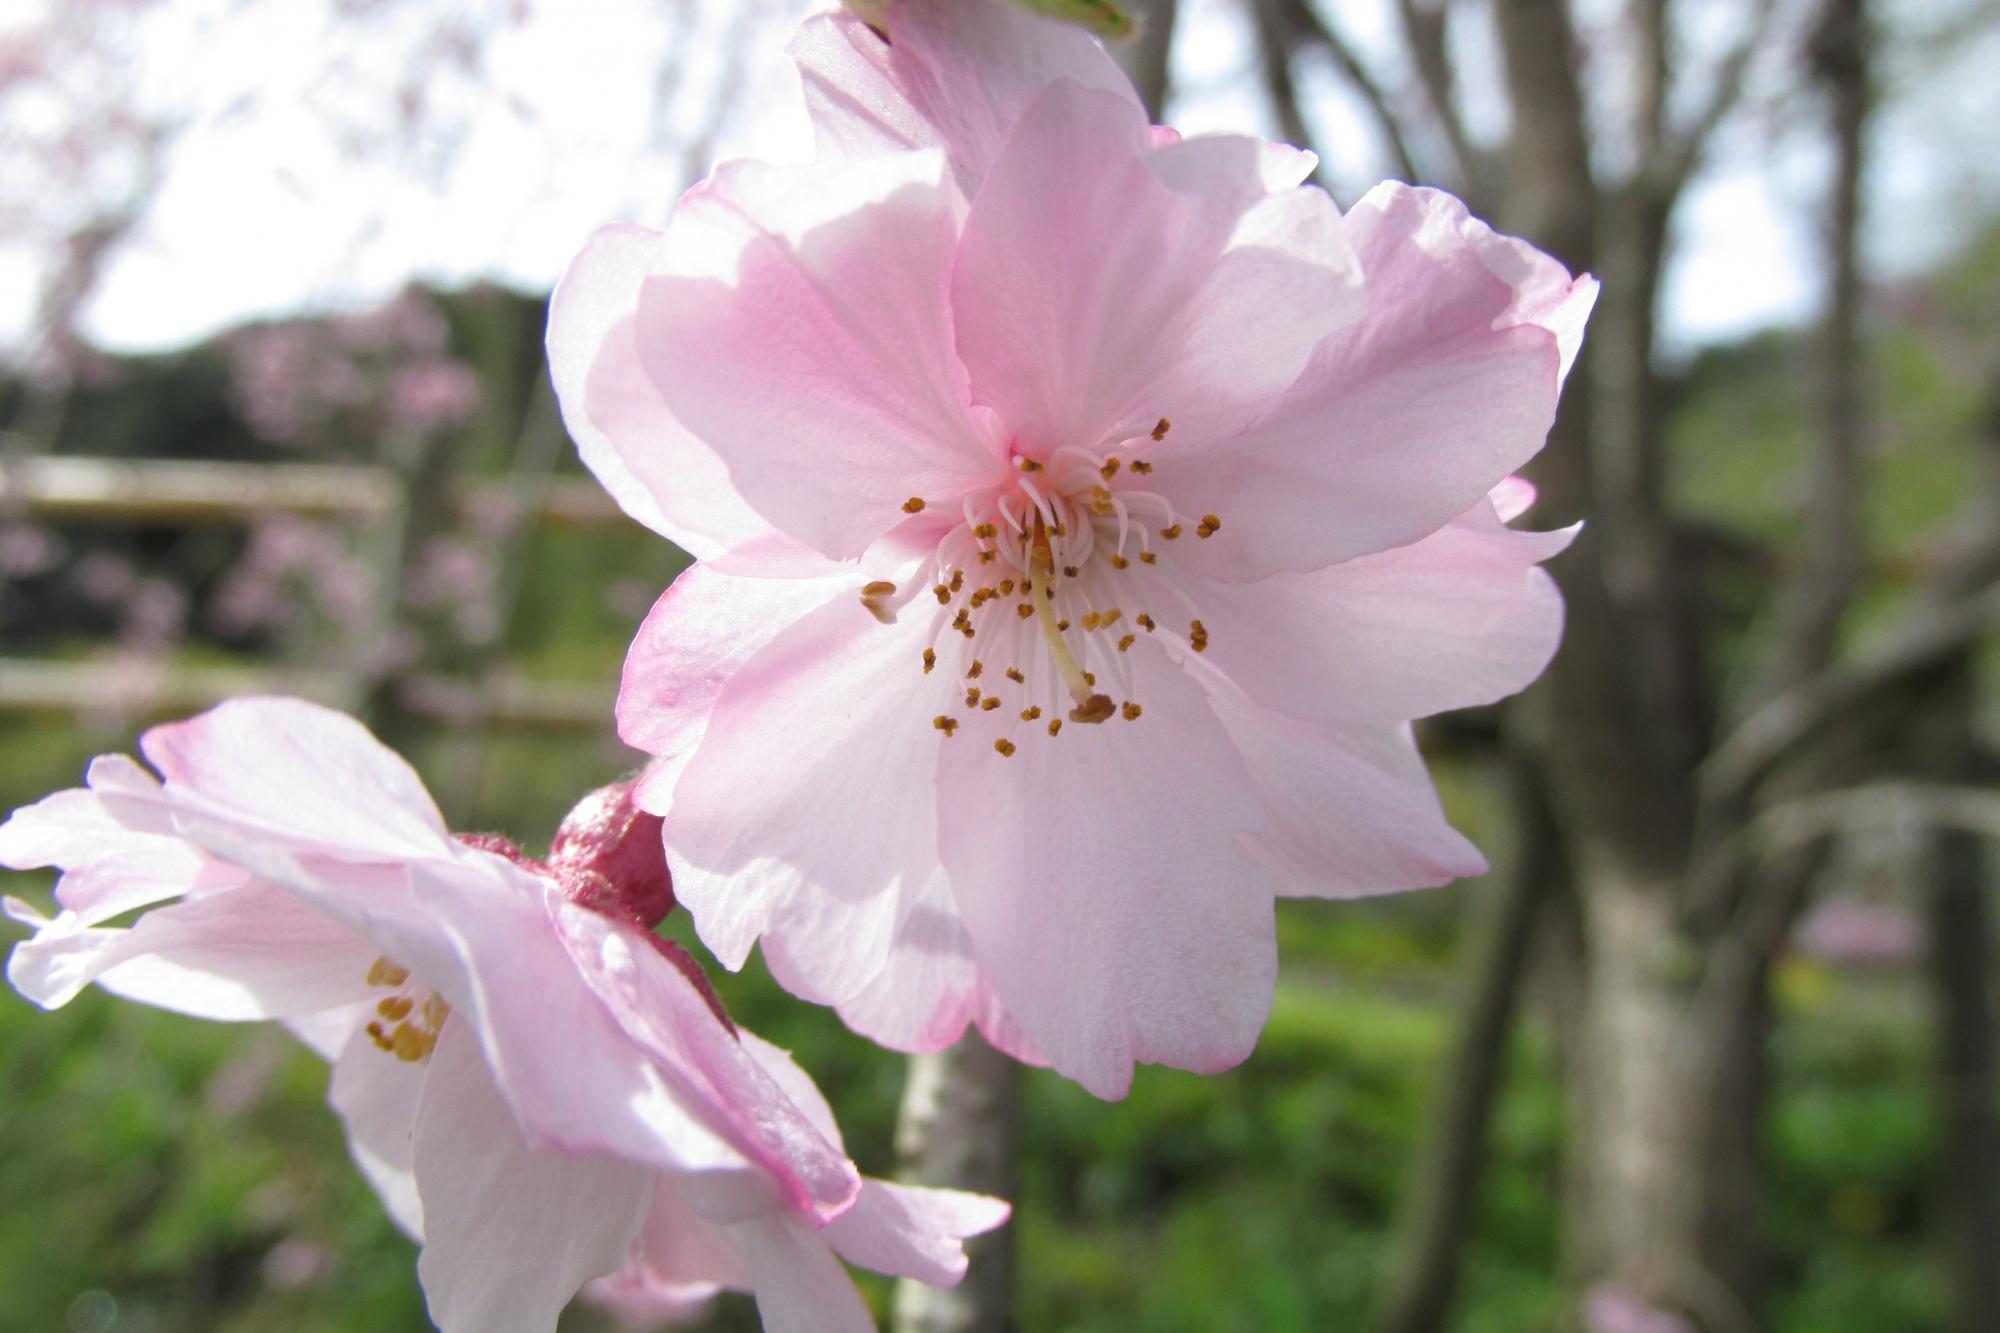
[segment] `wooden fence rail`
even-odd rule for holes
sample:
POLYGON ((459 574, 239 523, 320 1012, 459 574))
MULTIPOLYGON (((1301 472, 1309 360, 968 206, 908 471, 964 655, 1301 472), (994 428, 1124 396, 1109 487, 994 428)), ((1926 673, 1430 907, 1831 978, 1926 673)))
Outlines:
MULTIPOLYGON (((262 511, 369 520, 383 518, 403 503, 403 485, 392 470, 375 466, 54 457, 0 458, 0 513, 24 513, 50 519, 240 525, 262 511)), ((615 504, 592 480, 563 477, 550 482, 534 505, 537 519, 554 526, 578 528, 614 527, 627 521, 615 504)), ((513 493, 506 482, 471 482, 455 488, 450 501, 459 513, 512 503, 513 493)))

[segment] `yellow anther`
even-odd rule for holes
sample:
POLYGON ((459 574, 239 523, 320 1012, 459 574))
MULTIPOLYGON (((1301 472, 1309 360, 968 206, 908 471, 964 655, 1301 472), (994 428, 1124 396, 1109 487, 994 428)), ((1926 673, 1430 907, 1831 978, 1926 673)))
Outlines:
POLYGON ((997 527, 991 523, 983 523, 976 526, 973 530, 973 535, 977 538, 983 540, 991 540, 997 536, 997 527))
POLYGON ((1008 679, 1016 683, 1025 683, 1025 677, 1017 668, 1009 667, 1005 673, 1008 679))
POLYGON ((979 562, 983 564, 990 564, 995 562, 997 558, 997 552, 990 550, 982 550, 978 552, 979 562))
POLYGON ((951 589, 945 584, 941 583, 934 586, 932 590, 940 605, 950 604, 951 596, 951 589))
POLYGON ((1071 626, 1069 621, 1066 619, 1061 619, 1056 622, 1056 627, 1058 631, 1064 632, 1068 631, 1071 626))
POLYGON ((1150 461, 1142 460, 1134 460, 1130 465, 1133 472, 1141 475, 1150 474, 1153 470, 1153 465, 1150 461))
POLYGON ((1121 460, 1114 456, 1106 459, 1099 469, 1100 475, 1108 481, 1117 474, 1121 466, 1121 460))
POLYGON ((959 724, 957 720, 945 715, 940 715, 933 718, 933 728, 942 732, 948 737, 954 733, 959 724))
POLYGON ((1121 609, 1114 607, 1103 613, 1100 622, 1103 627, 1108 627, 1118 621, 1122 614, 1121 609))
POLYGON ((1201 621, 1197 619, 1191 622, 1189 641, 1194 651, 1198 653, 1204 651, 1208 643, 1208 634, 1201 621))
POLYGON ((1119 652, 1127 652, 1135 641, 1137 636, 1133 634, 1126 634, 1119 639, 1117 645, 1119 652))
POLYGON ((1025 620, 1034 614, 1033 606, 1030 603, 1024 602, 1017 605, 1017 613, 1018 617, 1025 620))
POLYGON ((378 957, 371 966, 367 976, 367 983, 372 986, 399 987, 409 980, 409 972, 385 957, 378 957))
POLYGON ((1109 558, 1110 563, 1114 569, 1123 570, 1129 567, 1130 561, 1121 555, 1114 553, 1109 558))
POLYGON ((965 576, 963 570, 955 570, 949 584, 949 589, 954 595, 963 588, 965 576))
POLYGON ((978 679, 983 673, 983 662, 975 658, 966 672, 967 679, 978 679))
POLYGON ((1149 550, 1142 551, 1139 558, 1142 562, 1150 566, 1157 564, 1158 558, 1157 553, 1149 550))
POLYGON ((1071 565, 1067 565, 1063 567, 1062 572, 1065 578, 1074 579, 1078 577, 1079 571, 1077 566, 1071 565))
POLYGON ((1035 473, 1043 470, 1043 463, 1024 457, 1017 460, 1019 470, 1025 473, 1035 473))
POLYGON ((1015 582, 1012 578, 1007 578, 1002 580, 998 586, 998 591, 1001 596, 1011 596, 1015 589, 1015 582))
POLYGON ((980 706, 983 711, 995 711, 1001 706, 1001 702, 996 696, 986 696, 981 702, 980 706))
POLYGON ((966 692, 965 702, 968 707, 976 707, 979 703, 983 692, 977 687, 972 687, 966 692))
POLYGON ((921 497, 912 496, 903 503, 902 507, 903 511, 910 514, 915 514, 923 511, 927 505, 921 497))
POLYGON ((1096 677, 1093 672, 1086 671, 1082 673, 1084 679, 1087 684, 1094 686, 1096 682, 1096 677))
POLYGON ((408 1017, 415 1007, 413 1000, 406 996, 396 995, 381 1000, 376 1007, 376 1011, 382 1018, 392 1022, 398 1022, 408 1017))
POLYGON ((1142 612, 1135 618, 1137 623, 1149 633, 1153 631, 1156 627, 1156 623, 1150 615, 1142 612))
POLYGON ((1126 701, 1121 708, 1121 715, 1127 720, 1135 720, 1141 716, 1142 710, 1140 705, 1132 701, 1126 701))
POLYGON ((397 1059, 407 1063, 413 1063, 422 1059, 428 1052, 435 1039, 426 1039, 425 1035, 409 1024, 403 1023, 397 1026, 390 1035, 390 1048, 397 1059))
POLYGON ((1016 746, 1010 741, 1002 737, 994 742, 994 749, 1004 757, 1011 757, 1015 752, 1016 746))
POLYGON ((1095 630, 1102 622, 1102 618, 1097 612, 1091 612, 1084 616, 1081 623, 1085 632, 1095 630))
POLYGON ((1151 438, 1156 441, 1162 440, 1171 428, 1171 423, 1167 417, 1161 417, 1151 432, 1151 438))
POLYGON ((930 648, 926 648, 923 652, 923 671, 927 674, 933 670, 936 664, 936 652, 930 648))
POLYGON ((1059 719, 1053 719, 1048 723, 1047 734, 1051 737, 1055 737, 1059 732, 1063 721, 1059 719))
POLYGON ((1040 717, 1042 711, 1038 705, 1033 706, 1021 711, 1019 715, 1022 721, 1034 721, 1040 717))
POLYGON ((1196 536, 1201 539, 1205 539, 1211 536, 1221 528, 1220 518, 1213 514, 1208 514, 1203 516, 1196 528, 1196 536))
POLYGON ((1160 536, 1167 541, 1176 540, 1181 534, 1181 525, 1177 523, 1160 530, 1160 536))
POLYGON ((865 608, 881 623, 894 624, 896 616, 893 610, 883 604, 885 599, 895 594, 896 586, 892 581, 876 580, 865 584, 861 590, 860 598, 865 608))

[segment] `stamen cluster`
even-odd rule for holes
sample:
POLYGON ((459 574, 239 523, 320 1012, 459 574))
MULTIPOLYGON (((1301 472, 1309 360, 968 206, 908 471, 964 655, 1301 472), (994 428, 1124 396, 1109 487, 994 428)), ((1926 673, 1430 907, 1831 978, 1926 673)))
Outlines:
MULTIPOLYGON (((1179 636, 1194 653, 1206 650, 1208 633, 1160 556, 1191 527, 1199 540, 1219 532, 1222 519, 1209 512, 1190 525, 1167 498, 1142 480, 1156 470, 1151 448, 1165 440, 1172 424, 1162 417, 1151 431, 1098 452, 1067 445, 1042 458, 1017 452, 1005 481, 959 499, 962 521, 943 534, 923 571, 904 588, 882 579, 861 588, 863 605, 886 624, 926 586, 938 605, 920 663, 925 676, 945 667, 945 680, 964 683, 961 703, 957 684, 931 725, 949 738, 965 723, 994 719, 992 748, 1004 758, 1017 753, 1019 736, 1060 736, 1065 720, 1082 725, 1143 716, 1126 655, 1142 637, 1162 630, 1150 607, 1175 607, 1165 623, 1189 626, 1179 636)), ((913 515, 934 508, 933 502, 914 495, 902 507, 913 515)))

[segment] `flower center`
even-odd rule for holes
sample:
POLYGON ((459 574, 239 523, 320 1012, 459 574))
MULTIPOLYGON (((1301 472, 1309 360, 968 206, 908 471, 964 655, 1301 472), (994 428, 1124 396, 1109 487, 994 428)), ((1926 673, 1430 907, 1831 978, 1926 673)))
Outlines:
MULTIPOLYGON (((1073 445, 1058 449, 1045 460, 1018 455, 1006 480, 961 498, 962 521, 944 533, 917 579, 903 589, 883 580, 862 587, 862 603, 887 624, 928 585, 937 607, 921 666, 927 677, 942 668, 951 694, 931 724, 950 738, 968 723, 996 733, 991 748, 1006 758, 1028 737, 1055 738, 1068 723, 1100 724, 1115 716, 1134 722, 1143 715, 1128 654, 1143 635, 1178 634, 1197 653, 1209 640, 1179 581, 1171 577, 1173 544, 1188 533, 1205 540, 1222 526, 1213 513, 1190 522, 1148 483, 1155 463, 1145 456, 1170 430, 1164 417, 1151 432, 1095 453, 1073 445)), ((914 515, 932 504, 913 496, 904 509, 914 515)))
POLYGON ((400 1060, 411 1064, 426 1059, 435 1047, 441 1027, 450 1013, 450 1005, 434 991, 413 984, 408 970, 384 956, 376 958, 367 975, 368 986, 390 990, 390 994, 376 1003, 376 1016, 364 1029, 378 1048, 400 1060))

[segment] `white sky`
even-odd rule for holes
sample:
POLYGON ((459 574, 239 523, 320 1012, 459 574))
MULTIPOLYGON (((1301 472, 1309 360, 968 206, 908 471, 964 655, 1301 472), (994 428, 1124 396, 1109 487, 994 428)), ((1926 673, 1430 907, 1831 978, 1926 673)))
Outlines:
MULTIPOLYGON (((344 155, 327 129, 329 109, 359 125, 382 121, 417 30, 410 13, 482 12, 486 4, 380 6, 361 21, 333 22, 334 0, 175 0, 135 19, 108 8, 138 56, 140 103, 177 112, 184 125, 150 212, 116 259, 85 314, 86 333, 106 346, 135 350, 179 345, 251 316, 368 304, 414 276, 451 284, 489 276, 529 290, 549 287, 590 229, 612 218, 659 222, 681 185, 716 156, 800 156, 810 148, 783 42, 809 0, 543 0, 488 46, 482 77, 432 77, 432 96, 467 127, 454 152, 424 141, 390 154, 344 155), (720 85, 735 90, 723 124, 708 124, 720 85), (740 70, 720 67, 732 32, 746 58, 740 70), (654 88, 664 81, 674 89, 664 117, 654 116, 654 88), (452 164, 439 178, 418 168, 429 155, 452 164)), ((1812 221, 1825 175, 1811 125, 1738 125, 1720 144, 1716 167, 1688 195, 1679 218, 1681 254, 1664 290, 1667 347, 1682 349, 1809 313, 1816 298, 1812 221)), ((1952 241, 1954 221, 2000 203, 2000 38, 1992 34, 1890 73, 1890 96, 1875 139, 1871 240, 1878 267, 1909 269, 1933 258, 1952 241)), ((1184 0, 1170 120, 1189 133, 1226 129, 1271 132, 1236 0, 1184 0)), ((1351 200, 1382 168, 1372 129, 1331 72, 1304 70, 1318 130, 1333 149, 1324 176, 1339 197, 1351 200)), ((31 311, 36 255, 0 243, 0 342, 19 343, 31 311)), ((1395 58, 1385 0, 1348 0, 1337 11, 1362 49, 1395 58)), ((76 0, 0 0, 0 34, 50 4, 76 0)), ((1899 9, 1923 15, 1955 0, 1902 0, 1899 9)), ((1476 111, 1484 96, 1476 73, 1467 84, 1476 111)))

